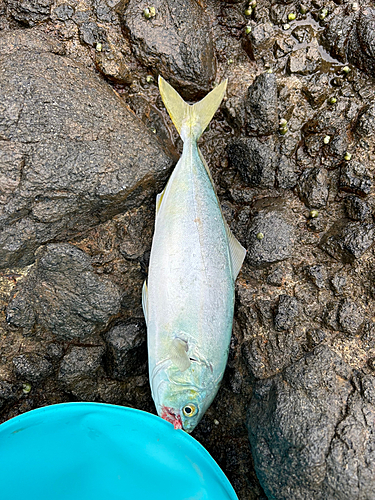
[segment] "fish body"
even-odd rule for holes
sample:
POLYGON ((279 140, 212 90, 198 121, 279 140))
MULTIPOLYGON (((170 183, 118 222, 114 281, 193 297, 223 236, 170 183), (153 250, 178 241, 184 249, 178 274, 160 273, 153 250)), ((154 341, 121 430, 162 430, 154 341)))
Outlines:
POLYGON ((212 91, 203 101, 192 106, 187 105, 172 87, 160 77, 159 85, 164 102, 184 142, 183 153, 172 174, 165 189, 157 198, 157 211, 149 267, 148 282, 143 291, 143 303, 147 325, 149 373, 153 398, 159 415, 174 424, 175 428, 182 428, 189 432, 193 430, 215 397, 226 366, 232 329, 234 302, 234 282, 246 252, 231 233, 224 219, 208 168, 197 146, 197 140, 219 106, 225 91, 226 82, 212 91))

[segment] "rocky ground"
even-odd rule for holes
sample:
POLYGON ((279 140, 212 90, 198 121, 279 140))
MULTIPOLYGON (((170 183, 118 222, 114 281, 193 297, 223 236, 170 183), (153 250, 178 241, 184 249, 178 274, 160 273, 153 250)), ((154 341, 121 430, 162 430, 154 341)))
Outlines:
POLYGON ((209 163, 228 224, 249 253, 237 282, 236 312, 228 367, 219 394, 194 433, 226 473, 241 500, 375 500, 375 279, 373 174, 375 166, 375 7, 371 3, 337 0, 275 1, 163 0, 67 0, 0 0, 0 422, 39 406, 68 401, 96 401, 131 406, 154 412, 147 376, 146 334, 141 305, 141 287, 146 276, 154 222, 155 196, 163 188, 181 150, 181 143, 161 102, 156 83, 160 73, 187 99, 195 102, 224 78, 229 78, 227 98, 201 140, 201 149, 209 163))

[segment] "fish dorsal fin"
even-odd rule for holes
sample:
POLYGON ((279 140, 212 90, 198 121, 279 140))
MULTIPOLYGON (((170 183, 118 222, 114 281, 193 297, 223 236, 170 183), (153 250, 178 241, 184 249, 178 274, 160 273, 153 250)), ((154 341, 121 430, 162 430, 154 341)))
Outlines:
POLYGON ((234 281, 236 279, 242 266, 244 260, 246 255, 246 250, 241 244, 235 237, 231 231, 227 223, 223 217, 229 246, 231 261, 233 277, 234 281))
POLYGON ((148 289, 147 284, 145 279, 142 290, 142 306, 145 318, 146 324, 147 326, 148 318, 148 289))
POLYGON ((188 346, 187 342, 179 338, 174 338, 172 342, 170 353, 170 358, 173 364, 178 367, 181 372, 183 372, 189 368, 191 361, 188 355, 188 346))
MULTIPOLYGON (((235 237, 231 231, 225 219, 223 213, 222 215, 223 219, 227 236, 230 253, 232 268, 232 272, 234 280, 238 275, 241 268, 246 255, 246 250, 235 237)), ((217 199, 220 210, 221 210, 220 202, 217 195, 216 190, 212 176, 208 166, 204 158, 199 149, 198 149, 201 160, 204 166, 209 177, 217 199)))
POLYGON ((227 85, 227 79, 215 88, 200 101, 191 106, 185 102, 174 88, 159 75, 159 89, 163 102, 178 132, 184 141, 187 136, 190 136, 197 141, 206 128, 219 107, 224 96, 227 85))

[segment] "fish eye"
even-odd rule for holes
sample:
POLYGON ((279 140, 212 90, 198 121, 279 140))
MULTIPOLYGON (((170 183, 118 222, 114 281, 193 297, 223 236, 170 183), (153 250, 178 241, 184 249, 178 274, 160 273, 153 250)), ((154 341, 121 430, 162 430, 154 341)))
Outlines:
POLYGON ((194 404, 190 403, 189 404, 183 407, 183 413, 186 417, 190 417, 194 416, 197 412, 197 408, 194 404))

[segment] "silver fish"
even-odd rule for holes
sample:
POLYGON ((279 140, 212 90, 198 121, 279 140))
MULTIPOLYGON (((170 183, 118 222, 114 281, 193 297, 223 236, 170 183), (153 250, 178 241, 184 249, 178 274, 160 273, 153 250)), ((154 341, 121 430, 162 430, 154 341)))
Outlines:
POLYGON ((163 78, 159 77, 159 88, 164 103, 183 141, 183 152, 164 190, 157 197, 155 227, 150 258, 148 282, 144 284, 142 300, 147 326, 149 373, 152 394, 158 414, 178 428, 191 432, 197 425, 216 395, 226 367, 232 328, 234 305, 234 283, 244 260, 246 251, 232 234, 224 219, 208 167, 197 145, 197 141, 208 125, 220 104, 226 89, 227 81, 223 82, 198 103, 189 106, 163 78))

